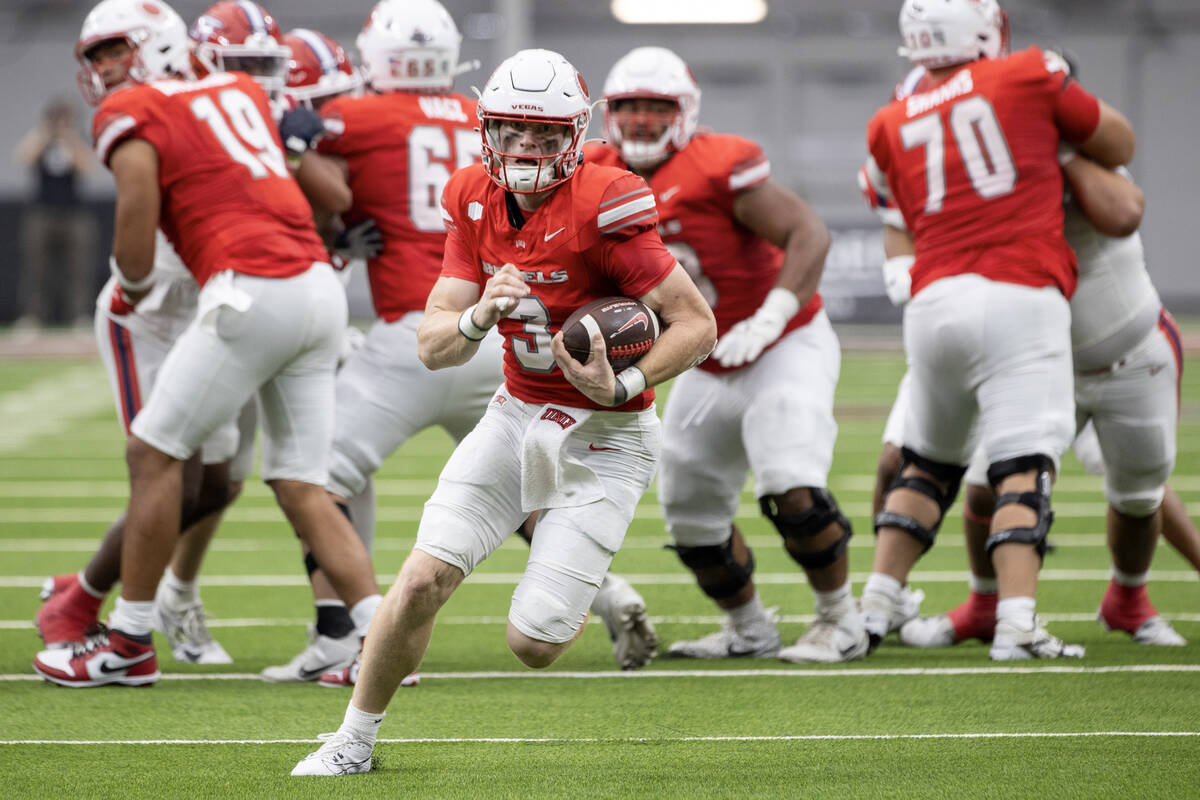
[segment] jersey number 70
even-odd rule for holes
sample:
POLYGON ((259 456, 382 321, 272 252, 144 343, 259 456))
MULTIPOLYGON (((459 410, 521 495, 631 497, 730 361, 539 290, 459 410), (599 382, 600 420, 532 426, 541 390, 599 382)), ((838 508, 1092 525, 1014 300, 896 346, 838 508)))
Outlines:
MULTIPOLYGON (((1009 146, 1000 127, 993 108, 986 98, 976 95, 955 103, 949 110, 949 126, 968 177, 975 192, 985 200, 1012 193, 1017 177, 1016 170, 1009 146)), ((899 132, 905 151, 924 146, 927 195, 924 207, 925 214, 941 212, 946 193, 946 151, 944 127, 938 110, 901 125, 899 132)))

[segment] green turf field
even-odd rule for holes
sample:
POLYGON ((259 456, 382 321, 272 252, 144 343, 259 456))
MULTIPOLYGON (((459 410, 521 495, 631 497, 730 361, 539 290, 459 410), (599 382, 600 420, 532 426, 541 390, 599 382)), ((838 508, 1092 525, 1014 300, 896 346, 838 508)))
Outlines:
MULTIPOLYGON (((288 778, 292 765, 339 723, 349 695, 338 690, 264 684, 254 676, 265 666, 284 662, 302 647, 311 607, 295 540, 261 484, 253 483, 228 515, 205 565, 201 586, 214 633, 236 660, 225 668, 179 665, 160 647, 164 680, 152 688, 61 689, 36 679, 29 664, 40 644, 31 622, 44 576, 80 569, 126 497, 121 437, 103 371, 96 361, 0 361, 0 719, 0 783, 5 797, 505 797, 686 798, 805 797, 1195 797, 1200 786, 1200 579, 1164 542, 1157 555, 1150 593, 1160 610, 1192 644, 1183 648, 1147 649, 1101 629, 1093 617, 1108 578, 1100 484, 1068 456, 1056 494, 1055 552, 1046 559, 1038 607, 1056 635, 1088 647, 1085 660, 995 667, 977 642, 942 651, 911 651, 889 640, 868 660, 845 666, 802 667, 771 661, 700 663, 661 660, 639 673, 617 672, 602 624, 594 623, 560 661, 544 673, 524 669, 505 648, 503 623, 526 550, 515 538, 470 578, 445 608, 424 662, 420 687, 400 690, 382 730, 374 773, 336 780, 288 778)), ((830 486, 858 530, 850 551, 856 595, 871 565, 870 494, 882 426, 903 366, 899 353, 846 353, 837 405, 840 434, 830 486)), ((718 625, 717 614, 668 550, 655 498, 649 494, 613 566, 642 590, 664 643, 705 633, 718 625)), ((451 444, 436 430, 413 439, 386 465, 377 482, 380 528, 375 561, 381 582, 389 583, 412 544, 418 515, 451 444)), ((738 521, 756 549, 759 588, 767 604, 779 607, 785 641, 795 640, 811 617, 812 595, 747 492, 738 521)), ((913 577, 931 614, 949 609, 965 596, 965 562, 957 510, 913 577)), ((1200 508, 1200 364, 1193 358, 1186 375, 1176 485, 1185 501, 1200 508)))

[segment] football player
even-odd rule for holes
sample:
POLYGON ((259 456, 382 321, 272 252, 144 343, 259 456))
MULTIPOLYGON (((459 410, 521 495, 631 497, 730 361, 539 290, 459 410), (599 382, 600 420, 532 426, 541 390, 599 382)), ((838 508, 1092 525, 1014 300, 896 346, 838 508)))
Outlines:
POLYGON ((587 160, 630 168, 647 180, 659 203, 659 232, 713 309, 720 339, 712 358, 675 381, 664 415, 664 441, 659 493, 673 548, 726 618, 721 630, 697 640, 673 642, 668 655, 696 658, 777 656, 794 662, 838 662, 864 657, 868 641, 850 590, 846 547, 852 529, 826 487, 836 433, 832 402, 840 367, 840 347, 816 290, 830 242, 828 230, 808 204, 771 178, 770 165, 760 146, 739 136, 698 131, 700 92, 687 65, 674 52, 660 47, 639 47, 616 62, 605 83, 607 146, 588 148, 587 160), (805 572, 816 596, 816 622, 795 644, 782 649, 773 614, 764 607, 753 581, 753 554, 733 520, 748 470, 754 472, 760 508, 780 533, 786 550, 805 572))
POLYGON ((1060 56, 1034 47, 1002 59, 1007 21, 995 0, 951 0, 933 5, 907 0, 900 13, 901 53, 929 71, 930 85, 879 110, 868 126, 868 179, 880 194, 890 196, 912 236, 911 299, 905 309, 904 332, 911 386, 901 467, 876 518, 877 538, 873 569, 861 596, 865 622, 873 647, 889 631, 908 571, 933 543, 941 519, 956 495, 978 436, 988 460, 987 479, 998 495, 985 550, 997 573, 996 628, 989 654, 995 660, 1083 656, 1083 649, 1054 638, 1034 618, 1036 582, 1051 520, 1050 490, 1059 459, 1075 433, 1071 389, 1069 297, 1075 289, 1077 263, 1063 236, 1062 177, 1057 157, 1060 138, 1107 167, 1116 167, 1132 158, 1135 138, 1127 120, 1071 79, 1060 56))
MULTIPOLYGON (((253 407, 239 419, 230 419, 206 442, 184 471, 182 526, 185 532, 161 581, 155 601, 154 627, 166 636, 177 660, 199 663, 232 663, 228 653, 209 634, 195 578, 223 510, 236 498, 253 462, 253 407)), ((126 432, 147 398, 170 347, 195 316, 198 286, 161 231, 156 231, 154 286, 135 306, 128 301, 114 277, 109 280, 97 299, 94 331, 116 401, 118 415, 126 432)), ((119 579, 124 516, 113 523, 96 553, 82 572, 48 578, 41 594, 46 602, 39 610, 35 622, 47 647, 58 647, 82 642, 99 626, 98 612, 103 599, 119 579)), ((80 86, 85 98, 94 105, 126 80, 129 63, 125 58, 105 58, 93 68, 85 53, 92 48, 101 56, 103 50, 132 30, 174 24, 170 14, 159 15, 120 0, 99 5, 86 19, 75 53, 81 64, 80 86)), ((189 47, 164 53, 163 77, 188 73, 189 47)))
POLYGON ((252 76, 263 88, 271 99, 273 116, 278 117, 286 105, 283 98, 291 50, 283 43, 280 28, 274 17, 262 6, 250 0, 220 0, 209 7, 195 20, 188 33, 194 44, 193 53, 198 75, 237 71, 252 76))
POLYGON ((116 683, 146 686, 160 677, 150 631, 155 591, 179 528, 184 464, 207 438, 256 395, 263 414, 263 476, 297 532, 322 560, 363 633, 381 599, 362 543, 324 493, 326 455, 332 432, 333 372, 346 315, 344 295, 312 225, 310 209, 288 171, 264 89, 242 73, 218 73, 192 81, 186 57, 191 49, 182 20, 168 6, 149 0, 105 0, 126 3, 125 25, 83 42, 79 50, 93 71, 103 75, 110 60, 124 63, 126 83, 107 86, 93 123, 97 153, 114 174, 117 190, 114 243, 109 265, 125 299, 135 307, 154 286, 155 229, 161 226, 200 287, 197 317, 175 342, 140 413, 132 421, 126 456, 130 471, 131 492, 121 553, 122 592, 110 617, 107 632, 78 648, 41 651, 33 665, 40 674, 61 685, 85 687, 116 683))
POLYGON ((531 511, 542 510, 526 569, 513 594, 507 631, 508 646, 525 665, 549 666, 576 637, 642 495, 651 482, 660 446, 651 387, 699 362, 713 346, 716 328, 706 302, 655 232, 655 201, 644 181, 626 171, 579 161, 592 106, 584 79, 560 54, 525 49, 503 62, 484 85, 477 107, 484 163, 457 171, 446 185, 441 205, 448 235, 442 272, 430 295, 418 336, 421 362, 435 370, 471 361, 494 326, 504 340, 504 381, 480 422, 453 453, 422 516, 416 543, 367 638, 358 682, 340 730, 294 768, 292 775, 341 775, 368 771, 380 722, 401 679, 416 667, 430 639, 436 613, 469 573, 504 541, 531 511), (603 334, 594 334, 590 361, 581 364, 567 353, 558 329, 572 311, 591 300, 613 295, 638 297, 661 317, 664 331, 640 361, 615 375, 604 353, 603 334))

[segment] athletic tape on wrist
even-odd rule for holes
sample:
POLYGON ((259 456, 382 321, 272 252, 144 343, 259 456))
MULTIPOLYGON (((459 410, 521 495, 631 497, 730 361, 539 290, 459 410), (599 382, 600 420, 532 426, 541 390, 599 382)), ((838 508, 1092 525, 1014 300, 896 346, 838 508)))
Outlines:
POLYGON ((477 304, 469 307, 463 311, 458 320, 458 330, 464 337, 471 341, 476 342, 480 341, 486 336, 488 329, 478 327, 473 320, 473 313, 477 304))
POLYGON ((136 294, 146 291, 154 282, 154 278, 153 271, 140 280, 135 281, 127 278, 120 268, 114 256, 110 255, 109 261, 110 271, 121 288, 123 292, 136 294))
POLYGON ((646 378, 640 369, 635 366, 631 366, 616 375, 616 384, 614 392, 614 406, 621 406, 630 399, 640 394, 646 390, 647 386, 646 378))

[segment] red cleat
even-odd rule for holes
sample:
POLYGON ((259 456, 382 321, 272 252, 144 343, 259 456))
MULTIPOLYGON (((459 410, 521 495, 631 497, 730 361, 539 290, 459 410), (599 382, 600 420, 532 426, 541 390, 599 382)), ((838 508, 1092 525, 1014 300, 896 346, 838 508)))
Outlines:
POLYGON ((47 578, 41 590, 41 599, 45 601, 36 614, 35 624, 39 634, 48 648, 63 648, 75 643, 85 642, 90 634, 95 633, 99 625, 99 612, 102 601, 84 590, 79 582, 78 575, 74 573, 47 578))
MULTIPOLYGON (((326 672, 319 680, 319 686, 329 688, 353 687, 357 681, 359 670, 359 659, 357 656, 352 664, 335 671, 326 672)), ((416 687, 420 681, 420 674, 414 671, 401 680, 401 687, 416 687)))
POLYGON ((966 601, 946 614, 954 628, 954 641, 958 643, 974 637, 985 643, 992 642, 996 620, 997 594, 983 594, 971 591, 966 601))
POLYGON ((74 688, 84 688, 113 684, 139 686, 154 684, 160 677, 154 647, 148 635, 143 642, 114 629, 94 635, 87 644, 76 644, 69 648, 55 648, 41 651, 33 662, 34 671, 58 685, 74 688))

